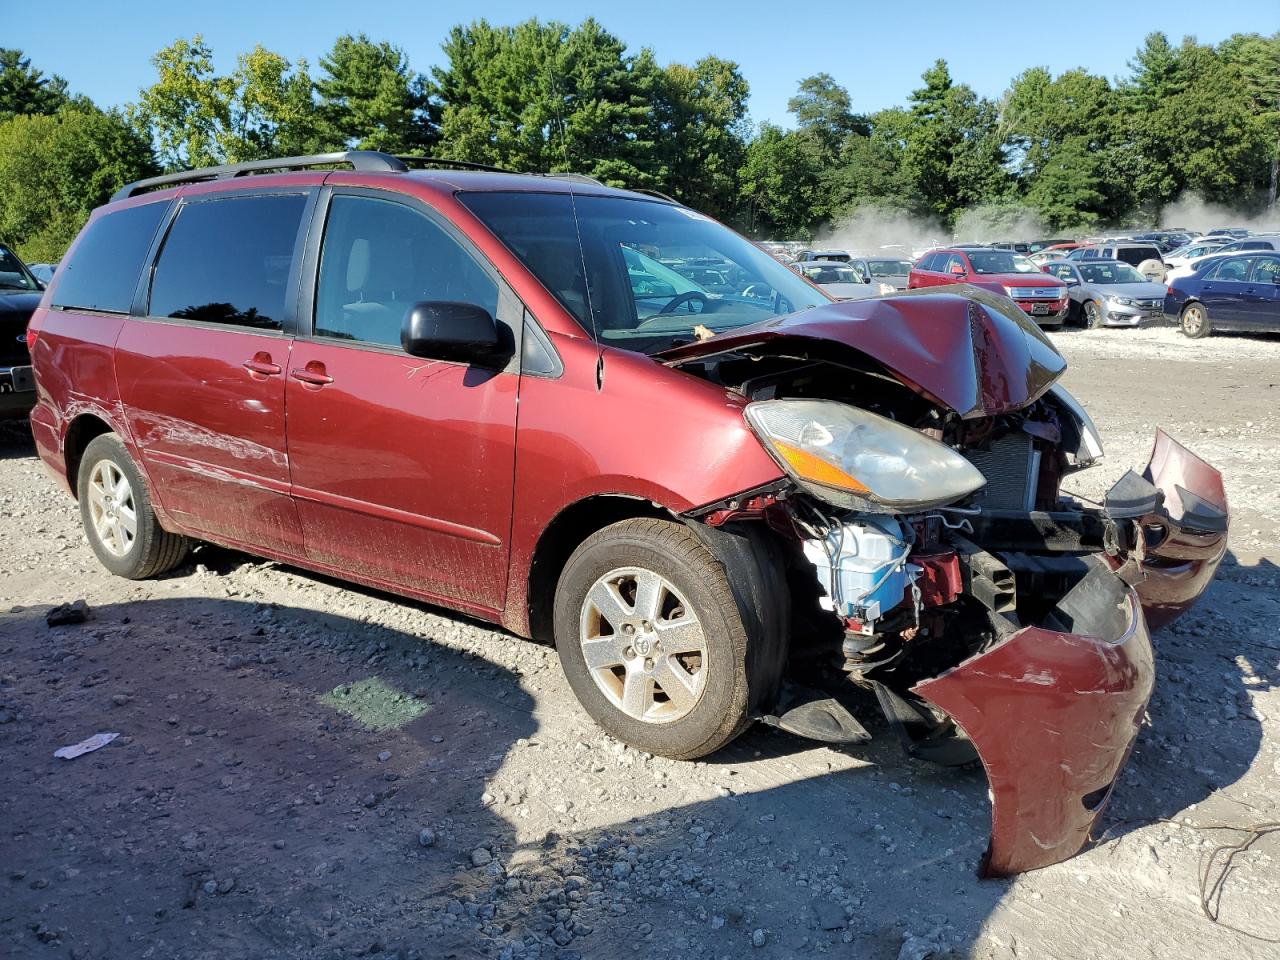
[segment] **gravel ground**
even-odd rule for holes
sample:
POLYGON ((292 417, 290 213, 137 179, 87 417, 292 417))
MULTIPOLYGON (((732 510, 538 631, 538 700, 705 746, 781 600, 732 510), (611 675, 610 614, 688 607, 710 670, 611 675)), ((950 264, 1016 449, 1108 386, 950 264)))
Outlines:
MULTIPOLYGON (((1066 382, 1091 409, 1110 452, 1105 464, 1072 479, 1072 489, 1096 497, 1126 468, 1143 464, 1157 423, 1223 468, 1235 512, 1231 554, 1201 606, 1157 637, 1160 676, 1149 722, 1108 811, 1104 842, 1068 862, 1007 881, 979 881, 973 873, 990 825, 983 773, 937 769, 903 757, 891 737, 858 750, 834 750, 759 727, 704 763, 678 763, 638 753, 601 735, 574 704, 552 651, 460 617, 208 546, 166 580, 135 584, 107 576, 83 541, 74 504, 57 493, 20 428, 0 434, 0 513, 6 522, 0 632, 0 956, 17 958, 454 957, 594 958, 789 957, 817 954, 854 958, 1276 958, 1280 948, 1206 919, 1199 906, 1199 876, 1212 847, 1241 837, 1206 824, 1248 826, 1280 819, 1280 637, 1280 488, 1275 467, 1280 340, 1217 336, 1195 344, 1166 329, 1054 334, 1071 363, 1066 382), (121 734, 104 749, 66 762, 52 751, 102 730, 121 734), (48 609, 83 597, 93 610, 85 624, 49 628, 48 609)), ((1277 837, 1265 835, 1237 859, 1220 897, 1221 921, 1258 936, 1280 937, 1277 837)))

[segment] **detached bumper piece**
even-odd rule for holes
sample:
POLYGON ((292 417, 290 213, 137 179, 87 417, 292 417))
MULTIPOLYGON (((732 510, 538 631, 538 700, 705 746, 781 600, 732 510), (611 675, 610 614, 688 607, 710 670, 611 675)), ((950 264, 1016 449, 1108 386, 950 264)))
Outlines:
POLYGON ((1157 507, 1139 521, 1145 543, 1141 545, 1141 577, 1134 582, 1151 628, 1159 628, 1173 621, 1194 603, 1210 583, 1227 549, 1229 512, 1221 473, 1165 433, 1158 429, 1152 455, 1141 477, 1159 494, 1157 507))
POLYGON ((1153 687, 1152 649, 1137 594, 1098 560, 1087 575, 1061 600, 1044 625, 1023 628, 942 675, 919 683, 912 691, 948 714, 974 743, 989 778, 993 806, 991 840, 980 871, 985 876, 1003 876, 1056 863, 1075 854, 1084 846, 1134 743, 1153 687))

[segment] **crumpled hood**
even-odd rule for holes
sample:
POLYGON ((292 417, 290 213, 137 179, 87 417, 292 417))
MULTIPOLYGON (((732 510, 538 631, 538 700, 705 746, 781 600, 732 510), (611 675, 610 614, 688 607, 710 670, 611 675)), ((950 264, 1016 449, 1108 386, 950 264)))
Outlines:
POLYGON ((723 354, 782 355, 839 361, 852 350, 873 360, 905 385, 966 418, 990 416, 1019 409, 1037 400, 1065 371, 1066 361, 1042 332, 1012 301, 968 284, 948 285, 943 293, 932 287, 875 299, 835 303, 768 320, 658 353, 656 359, 675 367, 723 354))

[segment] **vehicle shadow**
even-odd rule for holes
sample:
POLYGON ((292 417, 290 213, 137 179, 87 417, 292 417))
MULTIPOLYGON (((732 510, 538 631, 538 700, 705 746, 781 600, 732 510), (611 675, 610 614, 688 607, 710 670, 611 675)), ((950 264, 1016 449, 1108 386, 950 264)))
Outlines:
POLYGON ((198 597, 103 605, 82 625, 49 628, 44 607, 0 613, 0 755, 4 756, 3 906, 0 917, 0 955, 44 957, 50 944, 79 957, 346 957, 386 951, 403 956, 473 956, 488 909, 472 895, 491 886, 512 845, 512 827, 489 804, 486 784, 513 745, 535 731, 531 699, 509 670, 409 634, 315 610, 198 597), (54 749, 106 730, 121 734, 105 748, 70 761, 52 758, 54 749))
MULTIPOLYGON (((102 605, 86 625, 49 629, 41 607, 0 614, 0 730, 6 822, 0 853, 7 870, 0 936, 16 956, 38 955, 41 942, 71 947, 74 956, 260 957, 617 957, 631 954, 783 957, 847 949, 871 960, 892 960, 911 943, 937 958, 1005 956, 981 938, 1012 885, 974 876, 990 827, 983 771, 948 770, 906 758, 886 732, 864 747, 833 751, 759 725, 704 763, 685 765, 646 756, 614 770, 599 757, 628 752, 598 733, 582 753, 545 720, 512 670, 417 635, 320 611, 225 599, 185 598, 102 605), (73 761, 54 760, 52 749, 105 729, 123 734, 117 743, 73 761), (658 781, 692 782, 666 803, 640 802, 658 781), (595 804, 559 785, 569 777, 599 785, 595 804), (552 831, 520 829, 531 805, 552 831), (529 791, 509 786, 513 766, 525 771, 529 791), (590 809, 564 813, 566 794, 590 809)), ((1106 816, 1108 843, 1156 817, 1172 817, 1241 778, 1261 748, 1248 694, 1280 681, 1261 583, 1280 583, 1276 565, 1241 566, 1230 556, 1202 604, 1156 637, 1159 679, 1150 719, 1106 816)), ((566 685, 556 681, 556 713, 574 712, 566 685)))

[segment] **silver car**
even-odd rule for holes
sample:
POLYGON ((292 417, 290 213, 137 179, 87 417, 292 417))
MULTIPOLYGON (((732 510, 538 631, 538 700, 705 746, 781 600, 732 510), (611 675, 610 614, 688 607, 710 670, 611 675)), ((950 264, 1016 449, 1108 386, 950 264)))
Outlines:
POLYGON ((849 265, 859 271, 865 276, 869 275, 873 280, 891 286, 897 291, 907 290, 909 275, 913 263, 909 260, 892 256, 882 256, 880 257, 862 257, 851 260, 849 265))
POLYGON ((1162 284, 1149 281, 1131 265, 1115 260, 1087 260, 1083 261, 1053 261, 1045 265, 1044 271, 1066 282, 1070 301, 1069 317, 1073 316, 1087 329, 1104 326, 1135 327, 1145 320, 1162 317, 1166 287, 1162 284))
POLYGON ((870 275, 847 263, 832 261, 801 261, 792 265, 792 269, 820 287, 829 295, 838 300, 862 299, 896 292, 894 287, 890 284, 874 280, 870 275))

